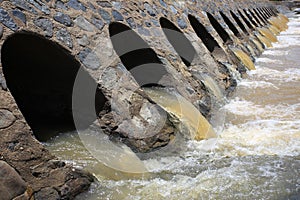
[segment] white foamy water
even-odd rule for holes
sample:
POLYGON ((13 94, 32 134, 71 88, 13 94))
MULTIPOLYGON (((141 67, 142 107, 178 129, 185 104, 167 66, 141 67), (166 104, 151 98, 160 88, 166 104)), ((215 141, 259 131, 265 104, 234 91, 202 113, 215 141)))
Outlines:
POLYGON ((278 42, 273 44, 256 62, 256 70, 248 72, 248 77, 240 81, 236 91, 227 104, 214 114, 223 116, 224 126, 218 129, 218 137, 209 140, 181 142, 179 147, 174 145, 161 150, 155 154, 144 157, 143 162, 153 173, 144 179, 133 177, 124 177, 115 171, 106 169, 100 166, 80 145, 78 141, 74 142, 74 135, 70 141, 66 139, 49 145, 62 159, 70 160, 80 166, 98 174, 99 182, 94 184, 89 192, 78 197, 77 199, 102 199, 151 200, 168 199, 172 200, 183 199, 190 200, 224 199, 228 200, 237 199, 264 199, 268 200, 281 199, 299 199, 300 195, 300 58, 300 18, 291 18, 289 24, 289 29, 278 36, 278 42))

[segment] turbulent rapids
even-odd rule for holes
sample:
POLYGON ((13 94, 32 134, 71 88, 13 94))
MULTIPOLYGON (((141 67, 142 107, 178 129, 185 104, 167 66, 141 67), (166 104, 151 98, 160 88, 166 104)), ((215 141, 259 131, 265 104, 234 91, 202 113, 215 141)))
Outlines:
MULTIPOLYGON (((218 110, 214 111, 213 115, 218 116, 218 126, 213 128, 194 106, 178 94, 159 88, 144 89, 145 91, 155 102, 172 115, 187 129, 178 128, 189 140, 174 141, 178 146, 164 148, 156 153, 142 154, 143 159, 139 160, 151 173, 151 175, 142 177, 129 174, 125 175, 116 170, 108 168, 92 156, 82 143, 76 133, 62 134, 46 144, 49 150, 62 159, 72 163, 78 167, 87 169, 95 174, 98 179, 90 191, 77 198, 97 199, 212 199, 299 199, 300 191, 299 183, 300 165, 300 62, 299 56, 300 48, 300 17, 291 18, 286 28, 287 18, 280 15, 276 18, 269 19, 274 28, 258 30, 257 37, 266 46, 262 47, 255 38, 253 42, 262 52, 262 48, 266 48, 263 54, 257 59, 254 65, 249 56, 237 49, 234 52, 249 69, 245 78, 239 81, 234 96, 226 100, 218 110), (284 31, 275 37, 278 30, 284 31), (197 141, 206 138, 210 139, 197 141)), ((220 100, 221 91, 210 78, 206 78, 206 84, 210 86, 212 93, 220 100)), ((126 148, 118 148, 119 153, 132 152, 126 148)), ((103 152, 107 150, 105 146, 100 147, 103 152)))

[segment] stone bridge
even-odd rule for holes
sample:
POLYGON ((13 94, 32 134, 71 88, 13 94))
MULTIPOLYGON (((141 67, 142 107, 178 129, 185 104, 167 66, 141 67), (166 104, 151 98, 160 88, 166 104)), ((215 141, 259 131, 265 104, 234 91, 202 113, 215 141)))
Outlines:
POLYGON ((88 127, 97 119, 101 128, 105 134, 126 144, 135 152, 146 152, 167 145, 176 134, 176 125, 168 118, 158 131, 152 133, 162 119, 166 112, 155 104, 142 88, 152 86, 160 86, 176 91, 191 103, 209 120, 217 98, 206 84, 204 76, 211 77, 221 89, 222 95, 227 96, 233 92, 236 85, 236 78, 234 74, 244 75, 246 71, 254 67, 237 54, 235 50, 240 50, 250 57, 250 63, 260 54, 267 44, 257 37, 258 29, 270 25, 268 19, 278 15, 277 10, 269 1, 227 0, 184 1, 174 0, 145 1, 57 0, 0 0, 0 38, 1 54, 0 77, 0 158, 0 184, 0 199, 71 199, 78 194, 88 189, 93 179, 91 175, 59 161, 44 148, 41 142, 59 133, 88 127))

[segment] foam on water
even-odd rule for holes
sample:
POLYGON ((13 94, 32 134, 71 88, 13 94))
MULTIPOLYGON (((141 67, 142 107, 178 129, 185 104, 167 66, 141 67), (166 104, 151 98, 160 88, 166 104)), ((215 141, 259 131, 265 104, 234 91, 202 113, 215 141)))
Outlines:
MULTIPOLYGON (((168 147, 159 152, 155 156, 143 159, 143 163, 154 173, 152 177, 145 179, 130 179, 116 180, 107 176, 99 177, 99 183, 94 184, 88 194, 84 194, 77 199, 124 199, 128 200, 135 199, 175 200, 180 199, 265 199, 269 200, 278 199, 298 199, 300 188, 299 182, 300 164, 300 67, 297 61, 297 53, 292 54, 292 52, 300 52, 300 40, 299 25, 300 19, 294 18, 288 23, 289 29, 279 35, 277 43, 273 43, 274 47, 268 49, 256 63, 256 70, 249 71, 247 79, 240 79, 236 92, 229 102, 216 113, 225 116, 225 124, 223 128, 218 129, 218 137, 206 140, 198 141, 192 140, 180 143, 180 150, 175 151, 170 154, 160 155, 161 151, 168 152, 168 147)), ((62 147, 54 146, 53 149, 62 153, 76 154, 75 146, 79 144, 73 141, 72 145, 66 145, 68 141, 62 142, 62 147)), ((77 160, 77 165, 82 166, 93 165, 87 153, 79 152, 86 159, 81 163, 77 160)), ((282 16, 281 19, 272 19, 277 26, 285 20, 282 16)), ((79 146, 77 151, 84 151, 79 146)))

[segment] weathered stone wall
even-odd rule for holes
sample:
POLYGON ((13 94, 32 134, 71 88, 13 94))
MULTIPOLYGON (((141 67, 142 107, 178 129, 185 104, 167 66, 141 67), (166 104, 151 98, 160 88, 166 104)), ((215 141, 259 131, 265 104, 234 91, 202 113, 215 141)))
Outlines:
MULTIPOLYGON (((216 80, 225 95, 230 94, 235 86, 235 81, 224 64, 228 63, 242 73, 246 70, 242 63, 234 56, 229 47, 234 46, 247 50, 247 45, 252 45, 249 40, 248 34, 240 28, 232 17, 230 11, 234 12, 239 18, 238 9, 249 9, 272 6, 266 1, 196 1, 192 0, 186 1, 108 1, 92 0, 88 1, 70 0, 5 0, 0 2, 0 47, 9 38, 14 41, 15 33, 30 35, 38 34, 46 39, 60 45, 66 55, 70 55, 74 65, 80 65, 95 81, 100 92, 104 94, 106 101, 105 105, 101 105, 100 122, 105 133, 117 137, 127 144, 135 151, 147 151, 167 144, 176 131, 172 122, 168 121, 157 134, 149 134, 161 118, 164 112, 158 107, 150 107, 153 103, 142 90, 136 90, 139 86, 136 78, 129 73, 126 64, 126 59, 130 63, 135 61, 139 55, 128 56, 120 55, 115 51, 117 43, 113 45, 111 41, 109 25, 115 21, 126 25, 130 34, 138 41, 143 40, 154 51, 146 51, 152 56, 139 58, 158 63, 166 69, 165 77, 158 84, 174 89, 191 102, 199 109, 202 114, 209 118, 213 100, 206 87, 197 76, 199 72, 207 74, 216 80), (159 22, 162 17, 171 21, 188 39, 195 51, 193 58, 187 62, 183 61, 165 35, 159 22), (195 17, 205 26, 221 48, 210 52, 195 32, 188 19, 189 14, 195 17), (231 38, 225 43, 213 27, 208 18, 206 12, 212 14, 222 26, 231 38), (222 18, 219 11, 223 12, 240 32, 239 36, 234 35, 222 18)), ((23 192, 23 198, 27 198, 34 194, 36 199, 68 199, 88 188, 93 178, 84 172, 76 170, 55 159, 35 137, 43 133, 33 132, 35 120, 29 119, 30 111, 39 110, 42 116, 50 113, 52 108, 43 108, 43 99, 40 105, 31 105, 35 108, 26 108, 30 102, 23 108, 19 109, 22 98, 17 96, 17 87, 29 96, 56 96, 55 91, 63 92, 64 89, 56 90, 63 81, 57 78, 61 72, 57 65, 54 72, 47 68, 49 84, 40 84, 45 87, 37 90, 39 83, 35 82, 40 68, 47 65, 42 59, 48 55, 53 59, 48 51, 41 46, 39 50, 34 50, 37 40, 33 40, 32 46, 28 43, 26 48, 15 42, 7 43, 6 47, 1 50, 0 85, 0 158, 14 168, 21 176, 26 183, 27 190, 23 192), (16 72, 22 81, 12 80, 9 74, 16 72), (26 57, 19 55, 23 52, 37 62, 27 62, 26 57), (21 65, 10 71, 9 63, 17 63, 21 65), (31 123, 32 127, 28 126, 23 116, 31 123), (36 64, 26 70, 28 63, 36 64), (34 86, 35 90, 31 90, 29 86, 34 86)), ((257 56, 260 52, 254 48, 254 52, 249 52, 250 56, 257 56)), ((119 31, 123 28, 115 22, 115 31, 119 31)), ((133 50, 129 44, 125 49, 125 53, 133 50)), ((65 107, 69 110, 72 103, 66 101, 65 107)), ((253 31, 242 21, 248 33, 253 31)), ((53 108, 53 112, 58 110, 58 108, 53 108)), ((71 77, 69 81, 74 82, 71 77)))

